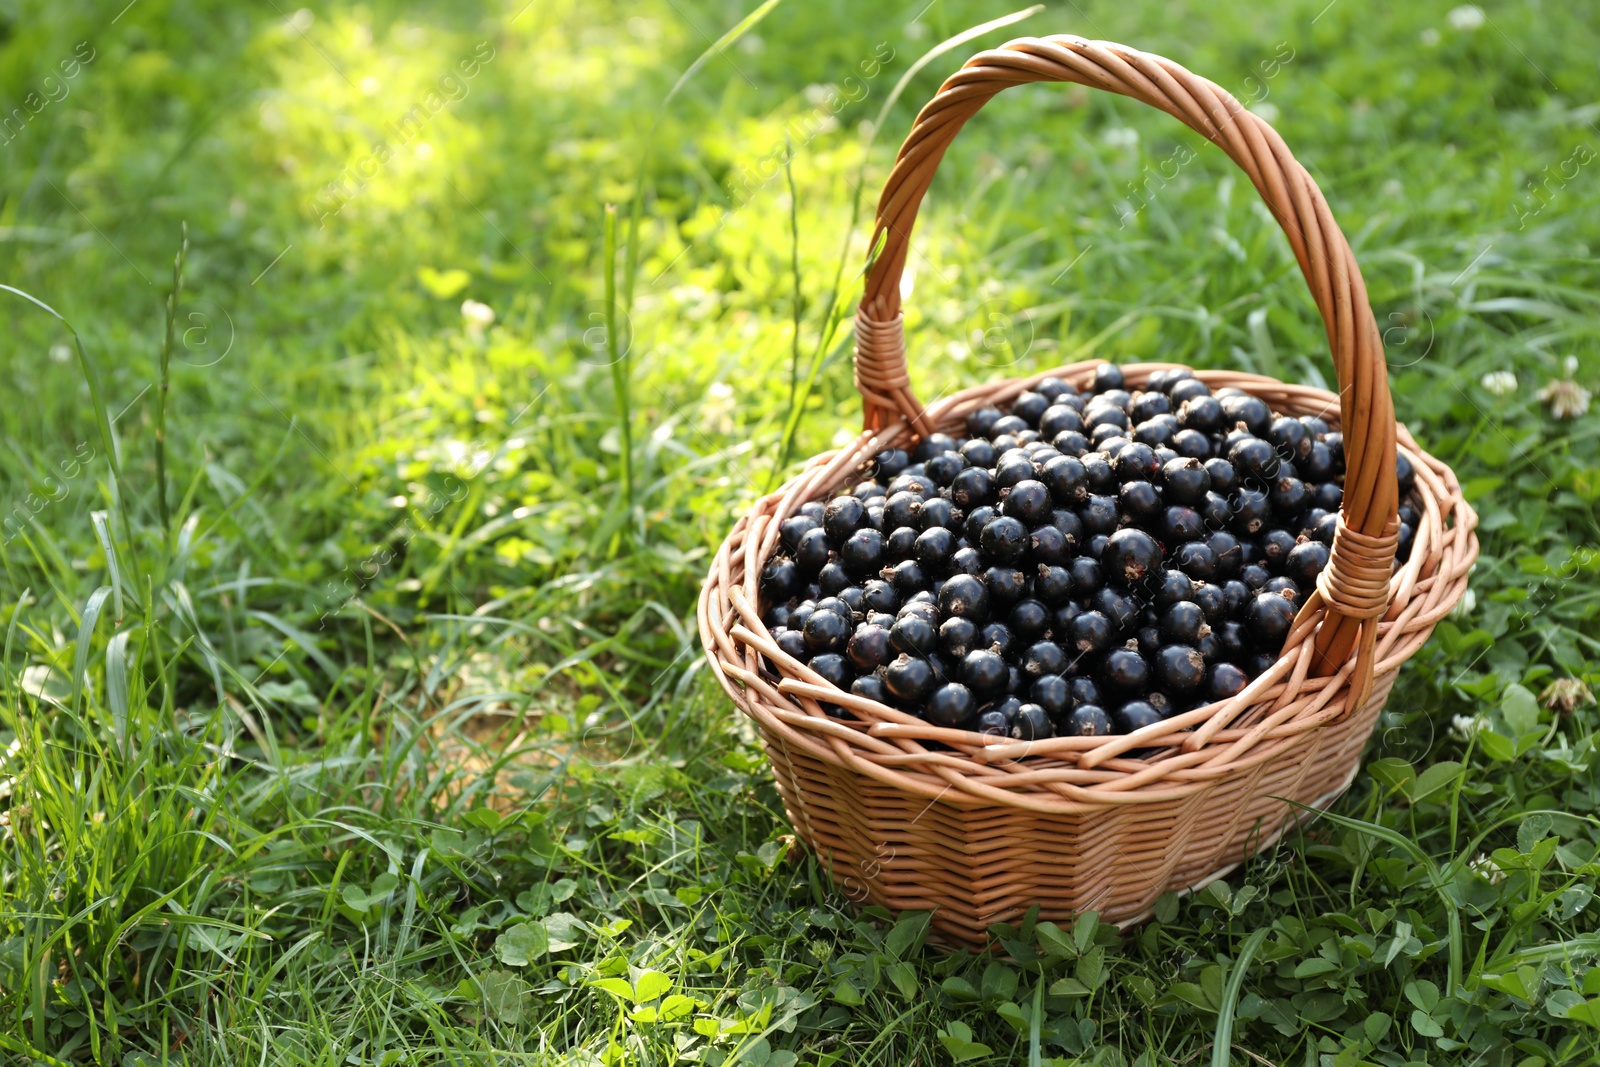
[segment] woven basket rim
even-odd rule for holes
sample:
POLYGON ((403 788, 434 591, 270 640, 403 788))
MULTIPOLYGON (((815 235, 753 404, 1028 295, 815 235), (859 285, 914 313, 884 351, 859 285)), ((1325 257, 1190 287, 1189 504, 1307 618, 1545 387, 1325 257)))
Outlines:
MULTIPOLYGON (((1091 806, 1154 803, 1188 796, 1220 779, 1270 759, 1297 734, 1337 720, 1349 711, 1354 652, 1336 674, 1310 676, 1311 638, 1327 609, 1298 620, 1276 665, 1239 694, 1129 735, 999 743, 968 731, 940 730, 892 708, 840 691, 779 651, 760 619, 757 577, 776 540, 777 524, 806 502, 843 487, 878 452, 913 436, 912 426, 902 418, 808 461, 800 474, 753 505, 723 543, 700 596, 700 632, 713 672, 738 707, 785 742, 806 748, 824 761, 930 797, 960 804, 998 804, 1052 811, 1091 806), (860 721, 854 723, 825 715, 818 698, 852 708, 860 721), (763 671, 762 656, 779 669, 776 679, 763 671), (737 575, 730 564, 735 551, 742 556, 737 575), (951 748, 937 751, 923 742, 935 741, 951 748)), ((1374 675, 1397 671, 1462 595, 1477 550, 1476 517, 1451 469, 1419 448, 1402 425, 1397 446, 1415 466, 1420 520, 1410 560, 1390 579, 1390 608, 1378 625, 1374 675)), ((961 390, 926 408, 930 424, 951 430, 979 405, 1006 402, 1046 377, 1057 376, 1081 387, 1106 360, 1092 359, 961 390)), ((1337 427, 1340 398, 1326 390, 1228 370, 1193 370, 1207 385, 1239 387, 1287 414, 1319 414, 1337 427)), ((1120 364, 1130 385, 1137 386, 1158 370, 1192 369, 1176 363, 1120 364)))

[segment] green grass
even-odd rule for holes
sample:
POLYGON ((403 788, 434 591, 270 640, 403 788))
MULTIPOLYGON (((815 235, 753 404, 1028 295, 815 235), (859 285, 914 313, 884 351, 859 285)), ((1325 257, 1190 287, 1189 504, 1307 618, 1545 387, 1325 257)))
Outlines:
MULTIPOLYGON (((0 683, 0 1061, 54 1064, 660 1064, 1227 1063, 1239 1064, 1550 1064, 1600 1061, 1600 905, 1594 901, 1600 780, 1592 704, 1563 715, 1534 698, 1557 678, 1600 682, 1600 422, 1553 420, 1534 393, 1572 355, 1587 386, 1600 377, 1599 31, 1580 4, 1494 3, 1477 29, 1454 26, 1447 4, 1280 3, 1247 12, 1216 4, 1075 0, 982 38, 1065 31, 1117 39, 1176 58, 1265 108, 1327 193, 1360 257, 1389 347, 1397 411, 1426 447, 1455 466, 1485 521, 1474 598, 1404 670, 1354 787, 1329 816, 1126 936, 1094 921, 1010 930, 1011 963, 923 950, 921 919, 854 913, 810 858, 796 854, 755 737, 701 670, 691 605, 714 548, 762 486, 857 424, 841 315, 853 307, 870 205, 915 110, 974 43, 935 60, 909 83, 868 150, 862 128, 928 48, 1007 9, 975 3, 783 3, 679 80, 755 3, 322 4, 310 11, 146 0, 124 11, 31 3, 0 14, 0 119, 25 109, 0 140, 0 280, 50 305, 78 331, 6 292, 0 427, 4 645, 0 683), (1504 369, 1521 385, 1502 400, 1478 383, 1504 369), (462 316, 465 298, 494 309, 491 325, 462 316), (181 296, 167 306, 186 226, 181 296)), ((1164 116, 1082 89, 1042 86, 1009 93, 970 125, 946 160, 916 235, 909 331, 921 394, 1089 356, 1174 359, 1328 384, 1324 335, 1285 241, 1226 160, 1164 116), (977 343, 993 320, 1013 324, 997 348, 977 343)))

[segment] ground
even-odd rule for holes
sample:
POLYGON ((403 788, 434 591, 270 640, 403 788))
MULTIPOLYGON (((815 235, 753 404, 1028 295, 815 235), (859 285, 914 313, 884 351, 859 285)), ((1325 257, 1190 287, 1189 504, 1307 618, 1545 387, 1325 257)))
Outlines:
MULTIPOLYGON (((1552 1064, 1600 1059, 1600 937, 1593 900, 1600 786, 1595 726, 1600 422, 1539 399, 1547 382, 1600 378, 1599 28, 1584 5, 1312 2, 1253 5, 1067 0, 913 67, 944 40, 1008 11, 976 2, 319 3, 316 7, 116 2, 10 5, 0 17, 0 281, 60 314, 8 292, 0 375, 5 640, 0 689, 0 1059, 49 1064, 747 1063, 1221 1063, 1315 1064, 1552 1064), (1485 521, 1472 597, 1405 669, 1353 788, 1328 817, 1124 937, 1095 921, 1013 931, 1010 963, 923 949, 921 918, 853 913, 813 860, 794 851, 759 746, 703 668, 691 610, 701 576, 736 515, 776 479, 860 426, 846 343, 872 201, 916 109, 967 53, 1016 35, 1061 32, 1112 39, 1170 56, 1221 83, 1275 125, 1322 185, 1366 272, 1401 420, 1456 471, 1485 521)), ((1087 357, 1173 360, 1328 385, 1325 335, 1284 239, 1226 158, 1164 116, 1086 89, 1034 85, 994 102, 950 151, 918 227, 909 338, 922 395, 1087 357)))

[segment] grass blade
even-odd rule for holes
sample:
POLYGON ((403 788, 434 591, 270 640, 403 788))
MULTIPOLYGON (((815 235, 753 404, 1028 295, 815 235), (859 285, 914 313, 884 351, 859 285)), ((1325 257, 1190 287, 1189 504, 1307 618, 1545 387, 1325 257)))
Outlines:
POLYGON ((173 285, 166 302, 165 332, 159 356, 159 379, 154 437, 154 452, 156 469, 158 509, 164 535, 170 530, 170 514, 167 496, 166 461, 166 434, 165 413, 170 383, 170 358, 175 336, 176 315, 182 292, 184 264, 188 247, 186 222, 183 222, 179 249, 175 256, 173 270, 173 285))
POLYGON ((126 758, 129 753, 128 744, 129 689, 128 684, 127 645, 133 630, 123 630, 113 636, 107 647, 106 660, 107 700, 112 715, 114 739, 118 752, 126 758))
POLYGON ((109 513, 103 510, 91 512, 91 521, 97 538, 106 556, 110 580, 110 588, 114 597, 115 624, 120 625, 124 617, 124 609, 121 572, 115 544, 109 526, 109 513))
POLYGON ((106 599, 113 591, 110 586, 100 586, 90 595, 83 611, 75 646, 70 707, 75 706, 83 691, 89 653, 95 627, 106 599))
POLYGON ((621 439, 621 475, 626 513, 631 516, 633 505, 632 445, 629 354, 620 350, 616 327, 617 316, 616 271, 616 209, 614 205, 606 205, 604 246, 606 339, 618 409, 617 416, 621 439))
POLYGON ((1231 1038, 1239 996, 1250 963, 1269 933, 1270 927, 1261 927, 1250 935, 1241 947, 1239 954, 1233 963, 1226 980, 1213 1043, 1212 1067, 1230 1067, 1231 1038))

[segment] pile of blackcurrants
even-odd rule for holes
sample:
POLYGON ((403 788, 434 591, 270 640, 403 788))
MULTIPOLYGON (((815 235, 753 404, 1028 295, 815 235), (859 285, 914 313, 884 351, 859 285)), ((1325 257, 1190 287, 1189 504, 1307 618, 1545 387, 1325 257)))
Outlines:
MULTIPOLYGON (((1343 437, 1320 418, 1277 415, 1260 399, 1230 387, 1213 391, 1186 370, 1156 372, 1141 389, 1128 390, 1119 367, 1099 366, 1087 395, 1052 377, 1017 397, 1007 413, 989 406, 969 415, 964 438, 930 434, 909 454, 896 448, 877 455, 864 480, 826 502, 810 501, 781 524, 781 545, 760 573, 765 622, 780 649, 842 690, 900 709, 935 725, 1019 740, 1127 733, 1236 694, 1277 659, 1298 609, 1327 563, 1342 495, 1343 437)), ((1407 557, 1419 513, 1402 506, 1400 558, 1407 557)), ((1414 473, 1403 455, 1397 466, 1403 500, 1411 491, 1414 473)))

